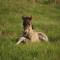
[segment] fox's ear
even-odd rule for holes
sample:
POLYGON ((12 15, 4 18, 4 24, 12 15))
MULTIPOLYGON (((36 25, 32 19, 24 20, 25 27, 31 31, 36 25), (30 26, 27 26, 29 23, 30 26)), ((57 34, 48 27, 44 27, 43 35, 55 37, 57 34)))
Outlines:
POLYGON ((22 19, 25 20, 25 19, 32 20, 32 16, 22 16, 22 19))
POLYGON ((31 17, 30 15, 29 20, 32 20, 32 16, 31 17))

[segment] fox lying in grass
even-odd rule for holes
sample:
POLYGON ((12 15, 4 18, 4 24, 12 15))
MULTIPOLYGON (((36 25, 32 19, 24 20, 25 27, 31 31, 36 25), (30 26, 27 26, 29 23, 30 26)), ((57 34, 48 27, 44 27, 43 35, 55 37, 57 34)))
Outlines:
POLYGON ((35 42, 44 41, 48 42, 48 38, 44 33, 35 31, 33 28, 32 23, 32 17, 30 16, 22 16, 23 21, 23 25, 24 31, 22 37, 19 37, 19 39, 17 43, 15 44, 17 45, 23 42, 26 42, 24 43, 29 42, 35 42))

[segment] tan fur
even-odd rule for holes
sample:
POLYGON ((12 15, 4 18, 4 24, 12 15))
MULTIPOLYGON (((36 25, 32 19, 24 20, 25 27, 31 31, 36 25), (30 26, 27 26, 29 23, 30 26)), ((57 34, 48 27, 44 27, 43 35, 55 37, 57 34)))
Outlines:
POLYGON ((39 32, 41 36, 39 37, 43 40, 48 41, 48 38, 44 33, 35 31, 35 29, 34 31, 30 25, 25 31, 25 32, 29 33, 29 36, 31 40, 31 42, 37 42, 41 41, 38 36, 38 34, 39 32))

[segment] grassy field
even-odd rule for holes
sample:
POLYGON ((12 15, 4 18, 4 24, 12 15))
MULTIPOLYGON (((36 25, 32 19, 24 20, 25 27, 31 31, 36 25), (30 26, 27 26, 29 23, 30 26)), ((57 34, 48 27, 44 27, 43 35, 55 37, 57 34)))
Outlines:
POLYGON ((37 2, 33 2, 32 0, 24 0, 26 1, 22 0, 0 0, 0 60, 60 60, 60 5, 48 4, 41 4, 37 2), (16 38, 20 36, 22 33, 23 29, 22 22, 22 18, 20 18, 24 15, 29 15, 33 17, 33 21, 32 22, 34 27, 36 31, 40 31, 46 33, 49 38, 49 42, 48 43, 44 42, 37 43, 21 44, 17 46, 15 46, 16 42, 16 38))

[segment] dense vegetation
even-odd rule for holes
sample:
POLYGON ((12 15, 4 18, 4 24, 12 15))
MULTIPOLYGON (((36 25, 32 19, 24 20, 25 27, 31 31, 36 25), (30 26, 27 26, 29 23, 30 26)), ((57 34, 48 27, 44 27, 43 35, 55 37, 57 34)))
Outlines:
POLYGON ((42 1, 38 0, 34 1, 36 0, 0 0, 0 60, 60 60, 60 5, 58 4, 53 3, 55 2, 51 3, 48 3, 48 0, 40 0, 42 1), (15 46, 16 42, 16 38, 20 36, 21 35, 23 30, 22 21, 21 16, 24 15, 31 15, 33 18, 33 22, 32 20, 35 30, 37 31, 41 31, 45 33, 46 33, 49 38, 49 42, 48 43, 44 42, 37 43, 21 44, 17 46, 15 46))

